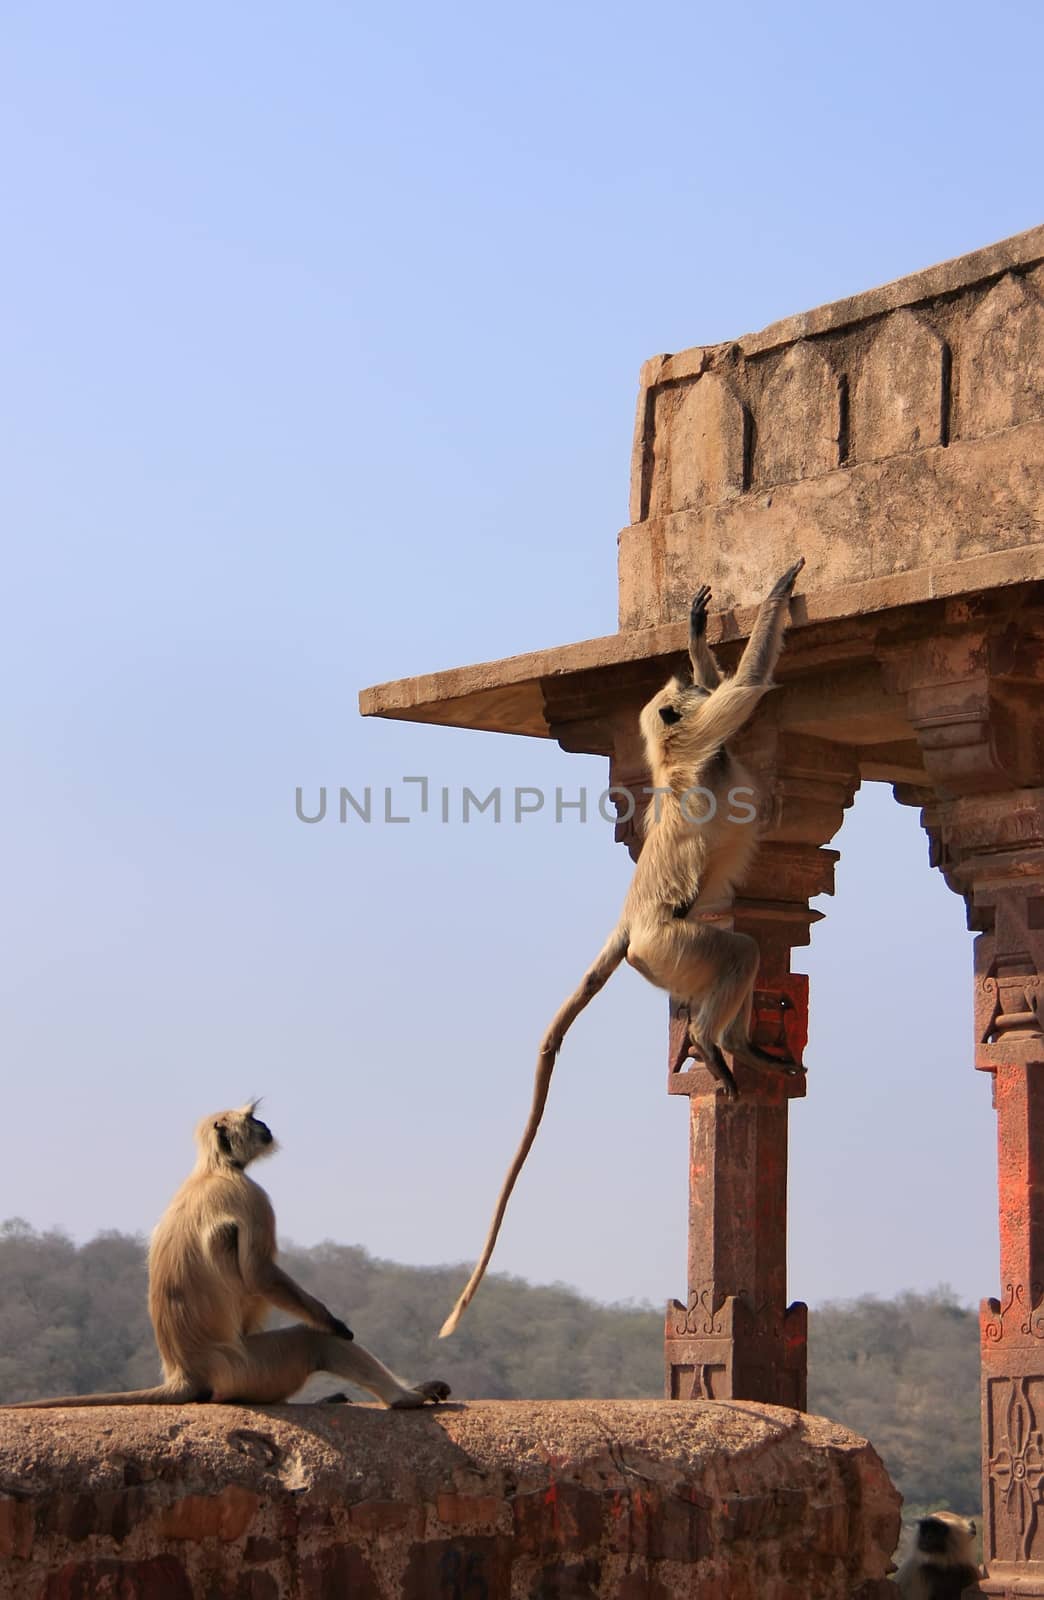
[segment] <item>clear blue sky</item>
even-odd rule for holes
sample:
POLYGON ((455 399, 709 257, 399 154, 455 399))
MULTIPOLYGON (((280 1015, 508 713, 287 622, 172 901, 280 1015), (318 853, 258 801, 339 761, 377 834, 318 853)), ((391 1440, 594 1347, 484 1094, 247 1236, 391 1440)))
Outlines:
MULTIPOLYGON (((1033 6, 570 6, 118 5, 7 7, 0 89, 3 197, 0 508, 5 541, 1 650, 8 774, 2 789, 4 1150, 0 1213, 72 1230, 148 1229, 191 1162, 190 1129, 200 1114, 262 1091, 284 1151, 266 1171, 285 1237, 334 1237, 410 1263, 472 1259, 526 1110, 538 1034, 616 918, 628 864, 602 824, 303 826, 294 819, 294 786, 381 784, 426 771, 437 783, 602 785, 602 765, 536 742, 360 721, 356 691, 370 682, 604 633, 615 627, 615 536, 625 517, 637 368, 650 354, 735 335, 1041 222, 1041 11, 1033 6)), ((968 1299, 997 1290, 990 1087, 971 1067, 970 947, 961 904, 930 871, 916 816, 868 788, 840 836, 839 892, 806 957, 814 988, 808 1100, 792 1114, 792 1295, 811 1299, 950 1282, 968 1299)), ((684 1294, 686 1108, 664 1094, 663 998, 626 972, 570 1035, 537 1149, 514 1201, 496 1265, 614 1299, 684 1294)))

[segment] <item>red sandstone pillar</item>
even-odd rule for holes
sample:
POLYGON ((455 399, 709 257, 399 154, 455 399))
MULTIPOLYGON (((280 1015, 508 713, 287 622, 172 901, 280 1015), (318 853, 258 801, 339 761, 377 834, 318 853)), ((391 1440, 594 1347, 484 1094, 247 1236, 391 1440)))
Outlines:
POLYGON ((993 1074, 993 1101, 997 1117, 1001 1298, 983 1301, 981 1312, 984 1550, 989 1576, 982 1586, 985 1593, 1007 1597, 1044 1595, 1044 1149, 1044 1040, 1038 1012, 1044 968, 1044 790, 1021 790, 1005 796, 967 798, 939 808, 939 830, 964 849, 950 870, 968 888, 972 926, 982 930, 975 943, 976 1067, 993 1074))
MULTIPOLYGON (((786 1266, 788 1129, 789 1101, 805 1095, 805 1079, 733 1065, 741 1091, 738 1101, 725 1100, 705 1066, 669 1074, 668 1092, 690 1097, 690 1177, 687 1299, 668 1304, 665 1331, 666 1394, 671 1398, 740 1398, 806 1409, 807 1308, 803 1303, 787 1304, 786 1266)), ((791 947, 808 942, 810 925, 818 915, 808 910, 808 895, 831 888, 836 853, 813 847, 766 843, 745 893, 725 921, 757 938, 763 955, 756 986, 753 1038, 758 1045, 784 1062, 800 1064, 807 1038, 808 980, 790 969, 791 947)), ((672 1024, 671 1061, 677 1059, 681 1021, 672 1024)))
POLYGON ((688 1288, 686 1304, 673 1299, 668 1305, 665 1329, 665 1390, 668 1398, 741 1398, 805 1409, 807 1309, 803 1304, 786 1305, 786 1174, 789 1099, 804 1092, 804 1080, 779 1078, 755 1084, 750 1073, 737 1070, 743 1096, 737 1103, 724 1100, 705 1068, 673 1074, 668 1089, 690 1099, 690 1170, 688 1288))
MULTIPOLYGON (((993 1101, 997 1117, 1001 1297, 981 1303, 981 1370, 984 1578, 981 1591, 1011 1600, 1016 1596, 1044 1596, 1044 1075, 1044 1034, 1039 1011, 1044 976, 1044 787, 1044 661, 1039 638, 1005 602, 986 597, 978 601, 951 603, 932 636, 898 641, 883 654, 887 681, 904 693, 934 798, 925 795, 923 818, 932 842, 932 860, 968 905, 969 926, 980 934, 975 943, 975 1065, 993 1076, 993 1101)), ((960 1182, 960 1159, 954 1159, 954 1182, 960 1182)))

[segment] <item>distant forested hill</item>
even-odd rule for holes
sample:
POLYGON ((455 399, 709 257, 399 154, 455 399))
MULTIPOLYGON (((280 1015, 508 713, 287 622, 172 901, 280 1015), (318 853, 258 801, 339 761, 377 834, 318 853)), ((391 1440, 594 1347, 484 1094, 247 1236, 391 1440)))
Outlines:
MULTIPOLYGON (((374 1260, 362 1248, 327 1243, 308 1249, 285 1248, 281 1256, 291 1274, 348 1320, 359 1339, 404 1376, 442 1375, 460 1398, 656 1397, 662 1392, 662 1312, 644 1307, 598 1305, 561 1286, 533 1287, 521 1280, 492 1275, 451 1341, 439 1341, 435 1334, 468 1273, 465 1267, 415 1268, 374 1260)), ((809 1408, 849 1425, 871 1439, 907 1500, 906 1513, 945 1506, 977 1516, 980 1505, 977 1318, 942 1290, 885 1301, 871 1298, 821 1307, 811 1316, 809 1408)), ((17 1220, 0 1225, 0 1402, 57 1393, 141 1387, 157 1381, 158 1365, 146 1310, 144 1242, 132 1236, 106 1232, 79 1248, 61 1233, 38 1233, 17 1220)))

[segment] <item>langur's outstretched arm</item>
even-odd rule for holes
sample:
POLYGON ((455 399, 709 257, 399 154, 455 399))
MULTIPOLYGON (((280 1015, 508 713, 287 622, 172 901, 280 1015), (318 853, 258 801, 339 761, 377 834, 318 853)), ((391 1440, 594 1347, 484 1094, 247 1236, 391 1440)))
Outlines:
POLYGON ((276 1263, 271 1262, 266 1271, 263 1292, 271 1304, 301 1318, 313 1326, 350 1342, 354 1336, 345 1323, 330 1312, 324 1305, 298 1286, 276 1263))
POLYGON ((229 1247, 235 1250, 238 1269, 249 1292, 262 1295, 273 1305, 315 1327, 344 1339, 351 1340, 353 1335, 344 1322, 335 1316, 318 1300, 299 1287, 289 1275, 280 1268, 271 1255, 266 1237, 267 1229, 246 1227, 230 1223, 221 1231, 227 1234, 229 1247))
POLYGON ((709 586, 703 584, 693 599, 690 615, 689 653, 694 684, 709 690, 716 689, 722 680, 716 660, 706 640, 707 615, 711 594, 709 586))
POLYGON ((736 685, 757 685, 770 686, 773 672, 781 650, 790 600, 795 582, 804 565, 804 558, 800 558, 776 583, 760 607, 755 625, 733 680, 736 685))

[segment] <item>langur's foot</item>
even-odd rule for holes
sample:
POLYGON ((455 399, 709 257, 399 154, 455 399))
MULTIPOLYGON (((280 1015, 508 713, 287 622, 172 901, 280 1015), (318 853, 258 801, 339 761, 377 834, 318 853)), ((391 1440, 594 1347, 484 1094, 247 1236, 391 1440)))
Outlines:
POLYGON ((704 1044, 690 1035, 682 1040, 671 1063, 670 1071, 677 1072, 684 1070, 687 1064, 694 1066, 705 1065, 721 1087, 725 1098, 732 1100, 740 1098, 738 1084, 720 1049, 714 1044, 704 1044))
POLYGON ((353 1403, 344 1392, 338 1391, 322 1397, 314 1403, 321 1404, 343 1404, 350 1405, 353 1403))
POLYGON ((669 1064, 669 1070, 672 1074, 684 1070, 687 1062, 693 1057, 693 1053, 698 1049, 688 1032, 689 1012, 688 1005, 683 1002, 676 1004, 672 1001, 671 1012, 672 1021, 684 1020, 687 1028, 679 1033, 677 1044, 669 1064))
MULTIPOLYGON (((731 1053, 739 1060, 750 1066, 761 1070, 768 1069, 789 1076, 799 1076, 805 1073, 804 1067, 796 1063, 783 1060, 764 1051, 751 1042, 731 1048, 731 1053)), ((727 1043, 725 1048, 730 1048, 727 1043)))
POLYGON ((718 1081, 725 1099, 734 1100, 739 1099, 739 1086, 719 1047, 713 1043, 707 1046, 700 1046, 707 1066, 718 1081))
POLYGON ((760 1072, 767 1070, 789 1077, 806 1077, 806 1070, 803 1065, 790 1061, 783 1060, 762 1050, 755 1044, 748 1042, 733 1045, 727 1038, 722 1042, 734 1059, 760 1072))
POLYGON ((437 1404, 447 1399, 451 1393, 450 1386, 442 1380, 427 1380, 419 1384, 391 1403, 390 1409, 417 1409, 428 1403, 437 1404))

